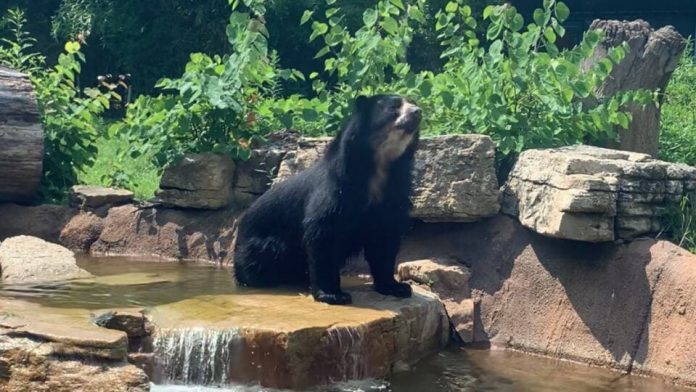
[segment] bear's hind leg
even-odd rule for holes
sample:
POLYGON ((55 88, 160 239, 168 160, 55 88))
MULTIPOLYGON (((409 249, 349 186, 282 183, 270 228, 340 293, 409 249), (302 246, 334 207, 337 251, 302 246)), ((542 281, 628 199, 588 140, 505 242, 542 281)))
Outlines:
POLYGON ((316 301, 322 302, 334 305, 341 305, 350 304, 352 301, 350 294, 343 292, 340 285, 340 271, 347 257, 345 253, 337 246, 337 242, 325 237, 310 238, 305 240, 308 257, 310 283, 313 296, 316 301))
POLYGON ((295 283, 288 280, 293 276, 282 272, 291 266, 286 265, 291 262, 288 252, 287 246, 283 240, 278 237, 254 237, 247 240, 240 244, 235 252, 234 261, 234 272, 236 280, 242 285, 254 287, 267 287, 276 286, 285 283, 295 283))

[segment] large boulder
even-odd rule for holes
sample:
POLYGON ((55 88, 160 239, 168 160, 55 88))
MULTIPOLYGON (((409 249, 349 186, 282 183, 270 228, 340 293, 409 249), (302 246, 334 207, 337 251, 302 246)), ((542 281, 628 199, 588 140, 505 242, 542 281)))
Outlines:
MULTIPOLYGON (((416 155, 414 167, 415 171, 412 217, 429 222, 470 222, 497 214, 500 208, 498 184, 495 172, 495 147, 490 137, 479 135, 451 135, 439 137, 421 139, 416 155)), ((321 157, 330 139, 326 138, 301 139, 294 150, 287 151, 282 160, 274 182, 279 182, 307 168, 321 157)))
POLYGON ((651 239, 638 240, 623 244, 607 243, 597 244, 544 237, 526 229, 513 219, 502 216, 473 224, 423 225, 417 227, 405 241, 399 258, 403 261, 437 257, 455 258, 468 266, 472 274, 469 284, 474 300, 480 304, 475 313, 475 342, 489 342, 493 347, 506 348, 631 372, 656 376, 680 383, 696 386, 696 295, 696 256, 668 242, 651 239))
POLYGON ((2 282, 6 284, 26 284, 89 277, 89 273, 78 267, 73 252, 61 246, 47 242, 38 238, 27 236, 18 236, 5 239, 0 246, 0 267, 2 271, 2 282))
POLYGON ((186 155, 176 164, 168 167, 161 177, 159 190, 155 193, 157 200, 163 204, 176 207, 206 209, 218 209, 228 206, 232 201, 232 185, 234 181, 235 163, 229 156, 222 154, 208 153, 186 155))
POLYGON ((645 154, 635 153, 579 145, 568 147, 525 151, 520 156, 504 186, 503 197, 503 212, 516 217, 526 227, 546 236, 592 242, 612 241, 618 239, 629 239, 660 231, 662 217, 670 204, 678 201, 682 196, 696 189, 696 168, 656 160, 645 154))

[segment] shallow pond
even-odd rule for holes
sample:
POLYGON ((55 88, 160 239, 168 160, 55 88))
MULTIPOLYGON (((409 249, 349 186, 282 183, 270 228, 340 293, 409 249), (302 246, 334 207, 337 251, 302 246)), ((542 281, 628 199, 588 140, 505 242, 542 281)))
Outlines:
MULTIPOLYGON (((601 369, 506 351, 470 350, 450 349, 423 361, 411 371, 399 373, 389 380, 366 381, 341 384, 321 390, 326 391, 366 391, 422 392, 437 391, 559 391, 578 392, 601 391, 674 392, 690 390, 668 385, 656 380, 624 375, 601 369)), ((118 258, 82 258, 78 264, 93 274, 94 278, 65 283, 30 287, 14 286, 0 286, 0 295, 19 298, 54 308, 98 309, 124 307, 151 307, 169 304, 198 296, 227 295, 243 292, 252 293, 256 291, 235 287, 230 271, 212 266, 195 266, 173 263, 146 263, 141 260, 118 258)), ((153 385, 153 392, 221 392, 225 391, 256 392, 269 390, 255 386, 206 387, 153 385)), ((276 290, 287 294, 291 289, 276 290)))

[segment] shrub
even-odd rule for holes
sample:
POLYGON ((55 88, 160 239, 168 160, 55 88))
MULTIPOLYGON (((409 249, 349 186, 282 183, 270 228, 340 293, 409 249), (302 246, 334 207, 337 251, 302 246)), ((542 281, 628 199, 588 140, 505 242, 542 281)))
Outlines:
MULTIPOLYGON (((659 151, 660 158, 672 162, 680 162, 696 166, 696 93, 696 66, 693 59, 693 51, 689 49, 684 52, 677 68, 673 74, 665 92, 661 110, 661 129, 659 151)), ((692 48, 692 42, 689 42, 686 48, 692 48)))
POLYGON ((262 104, 261 111, 264 116, 277 119, 286 127, 295 127, 312 135, 336 129, 337 121, 346 115, 348 97, 381 92, 396 92, 414 97, 426 108, 427 118, 423 134, 481 133, 490 135, 497 144, 499 156, 508 165, 523 149, 566 145, 585 142, 600 142, 616 137, 615 127, 628 127, 631 117, 623 108, 628 102, 647 103, 654 97, 647 91, 622 92, 601 102, 593 92, 610 73, 613 65, 625 56, 626 45, 609 51, 609 56, 587 70, 582 70, 583 61, 592 56, 603 35, 598 31, 587 32, 578 47, 561 52, 553 43, 566 32, 561 24, 570 15, 567 6, 560 1, 543 0, 543 8, 535 11, 533 21, 526 25, 522 15, 511 5, 487 6, 483 12, 484 27, 472 14, 472 9, 461 0, 450 1, 436 14, 435 29, 443 49, 444 66, 441 72, 423 71, 415 72, 408 62, 406 49, 412 41, 414 29, 426 21, 423 13, 424 1, 382 0, 363 13, 363 26, 353 33, 344 26, 340 8, 330 8, 321 16, 307 10, 300 22, 312 24, 311 40, 322 38, 324 45, 315 56, 324 59, 324 69, 337 83, 332 84, 320 79, 318 71, 310 74, 317 97, 312 100, 296 96, 262 104), (477 32, 481 30, 486 31, 482 42, 477 32))
POLYGON ((273 95, 278 78, 298 77, 297 73, 279 70, 274 53, 269 52, 267 45, 268 34, 262 18, 252 12, 233 11, 227 30, 229 41, 233 49, 231 54, 223 56, 211 56, 201 53, 192 54, 182 76, 175 79, 163 79, 156 85, 164 91, 157 97, 141 96, 129 107, 125 119, 110 126, 109 131, 111 135, 128 135, 133 141, 133 148, 124 152, 136 156, 144 153, 152 155, 161 167, 173 162, 184 153, 212 151, 227 153, 236 158, 245 159, 249 156, 249 145, 254 139, 262 136, 256 116, 256 108, 259 101, 273 95))

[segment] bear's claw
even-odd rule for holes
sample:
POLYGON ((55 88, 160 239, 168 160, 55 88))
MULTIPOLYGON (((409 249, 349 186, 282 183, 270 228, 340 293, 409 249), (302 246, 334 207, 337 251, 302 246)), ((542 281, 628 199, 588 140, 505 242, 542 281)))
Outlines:
POLYGON ((350 294, 343 292, 335 293, 327 293, 321 290, 319 290, 313 294, 315 301, 326 303, 332 305, 346 305, 352 303, 352 298, 350 294))

